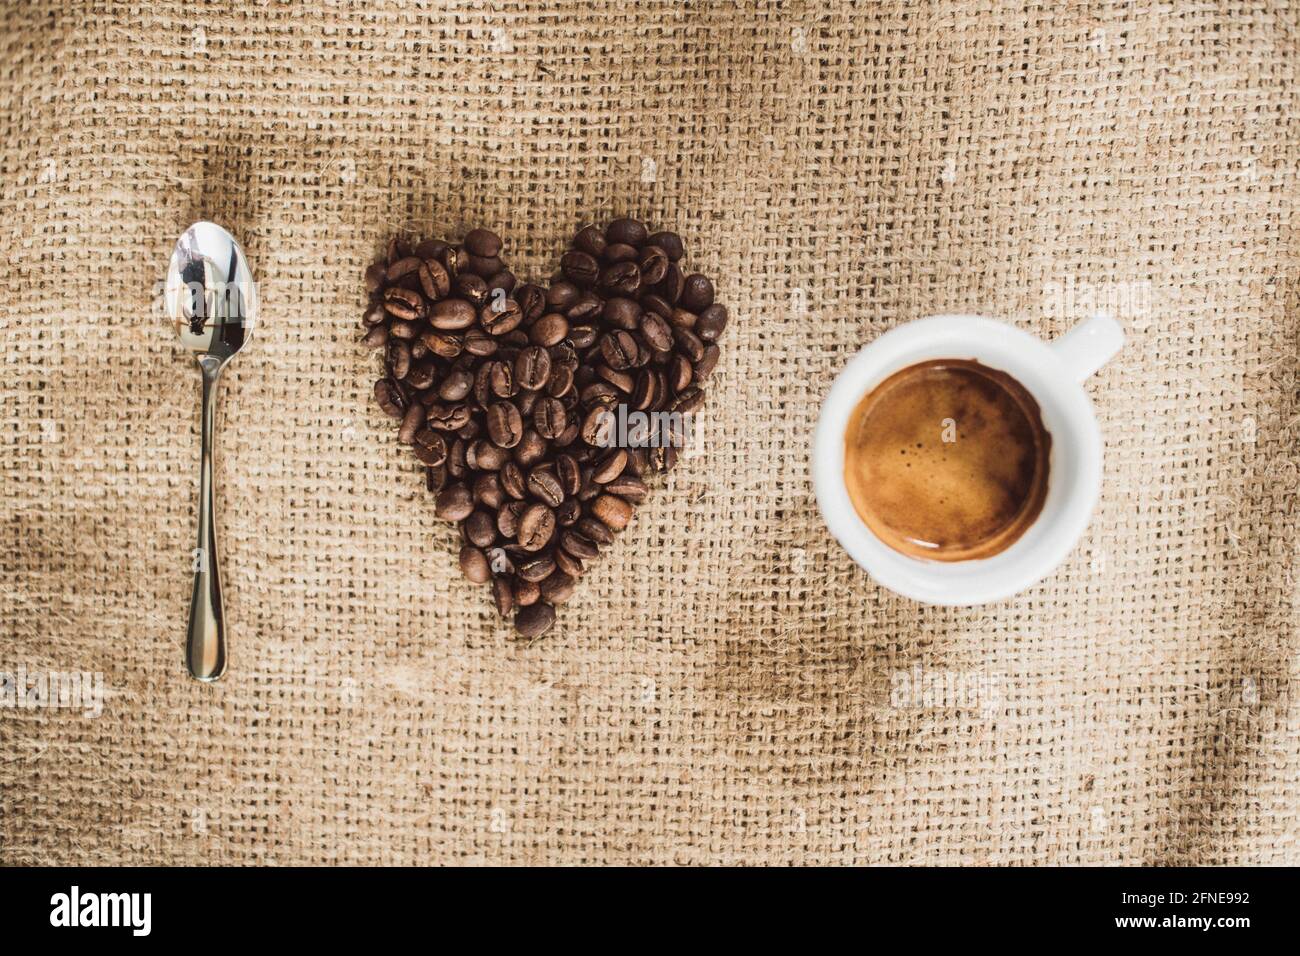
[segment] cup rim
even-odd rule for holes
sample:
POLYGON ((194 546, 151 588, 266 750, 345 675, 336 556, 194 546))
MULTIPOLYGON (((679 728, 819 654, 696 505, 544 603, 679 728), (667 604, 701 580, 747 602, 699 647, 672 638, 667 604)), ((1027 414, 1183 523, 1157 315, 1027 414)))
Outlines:
POLYGON ((971 606, 1002 600, 1028 588, 1051 573, 1070 554, 1085 531, 1099 497, 1102 468, 1102 441, 1093 405, 1059 353, 1044 340, 1004 322, 973 314, 940 314, 917 319, 892 329, 861 348, 841 369, 821 405, 813 445, 812 465, 815 496, 826 527, 854 560, 881 586, 917 601, 942 606, 971 606), (973 358, 1016 377, 1053 421, 1053 459, 1049 482, 1049 500, 1055 485, 1057 497, 1018 541, 994 556, 957 562, 940 562, 907 556, 889 547, 872 532, 851 505, 844 480, 844 436, 853 409, 868 391, 898 369, 933 358, 973 358), (1068 436, 1069 447, 1057 447, 1068 436))

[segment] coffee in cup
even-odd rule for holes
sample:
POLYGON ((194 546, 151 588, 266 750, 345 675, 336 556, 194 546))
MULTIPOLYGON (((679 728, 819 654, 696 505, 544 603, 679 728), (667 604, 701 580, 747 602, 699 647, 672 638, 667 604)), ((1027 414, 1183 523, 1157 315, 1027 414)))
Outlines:
POLYGON ((872 532, 894 551, 912 557, 948 562, 983 559, 1000 553, 1016 542, 1041 514, 1048 487, 1051 439, 1033 395, 1011 376, 972 359, 933 359, 913 364, 892 374, 863 397, 851 414, 844 438, 844 479, 853 508, 872 532))

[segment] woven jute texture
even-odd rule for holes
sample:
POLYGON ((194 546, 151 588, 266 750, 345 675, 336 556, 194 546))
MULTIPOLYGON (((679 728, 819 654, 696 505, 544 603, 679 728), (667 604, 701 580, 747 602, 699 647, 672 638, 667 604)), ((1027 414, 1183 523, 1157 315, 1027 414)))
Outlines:
POLYGON ((1297 709, 1297 388, 1300 14, 1276 2, 1116 5, 888 2, 413 2, 4 2, 0 47, 0 666, 21 705, 0 709, 0 863, 654 863, 1157 864, 1300 863, 1300 713, 1297 709), (370 398, 377 360, 358 347, 362 271, 393 230, 454 237, 478 223, 499 229, 519 273, 546 278, 576 225, 624 213, 679 231, 733 313, 706 413, 706 443, 662 483, 541 642, 519 643, 456 569, 453 529, 435 520, 419 468, 370 398), (1050 338, 1101 306, 1127 325, 1126 349, 1089 384, 1107 446, 1102 502, 1083 541, 1056 573, 1015 599, 973 610, 924 607, 881 590, 835 545, 819 520, 808 475, 811 428, 830 380, 859 347, 896 325, 937 311, 986 313, 1050 338), (222 684, 198 685, 181 666, 197 493, 199 380, 154 301, 176 236, 195 218, 217 219, 242 239, 261 284, 262 326, 223 380, 218 467, 232 665, 222 684), (52 672, 103 674, 102 710, 43 704, 38 682, 52 672))

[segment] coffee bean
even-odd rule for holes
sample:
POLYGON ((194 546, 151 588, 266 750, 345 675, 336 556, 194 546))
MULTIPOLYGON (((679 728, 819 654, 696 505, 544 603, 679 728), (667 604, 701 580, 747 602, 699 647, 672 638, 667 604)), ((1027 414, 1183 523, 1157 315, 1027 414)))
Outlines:
POLYGON ((622 449, 617 449, 601 459, 597 464, 593 473, 593 479, 596 483, 603 484, 613 481, 621 475, 627 463, 627 451, 622 449))
POLYGON ((473 583, 479 584, 486 583, 491 577, 490 568, 486 557, 481 550, 471 545, 466 545, 461 548, 459 560, 461 570, 465 577, 473 583))
POLYGON ((430 324, 436 329, 444 331, 458 331, 466 329, 472 325, 477 317, 477 313, 473 305, 462 299, 448 298, 434 304, 430 310, 429 317, 430 324))
POLYGON ((561 259, 561 268, 565 276, 579 287, 593 285, 597 280, 600 274, 600 268, 596 259, 591 255, 580 250, 571 250, 563 255, 561 259))
POLYGON ((542 438, 549 439, 554 439, 562 433, 568 424, 567 415, 563 402, 556 398, 546 397, 538 401, 533 411, 533 420, 535 429, 542 438))
POLYGON ((613 530, 620 531, 627 527, 632 515, 632 507, 628 501, 613 494, 601 494, 594 501, 591 508, 593 515, 613 530))
POLYGON ((457 431, 463 427, 471 420, 471 410, 463 403, 446 404, 436 403, 427 406, 426 423, 429 427, 442 431, 457 431))
POLYGON ((633 503, 638 503, 644 500, 648 494, 648 488, 642 480, 633 475, 625 473, 608 482, 605 486, 606 491, 621 498, 633 503))
POLYGON ((648 237, 648 232, 644 224, 637 220, 629 218, 620 218, 612 221, 605 230, 605 237, 608 243, 623 243, 636 246, 645 242, 648 237))
POLYGON ((636 263, 631 261, 613 263, 600 272, 598 280, 600 287, 613 295, 626 296, 633 296, 637 294, 641 285, 641 273, 636 263))
POLYGON ((548 352, 540 346, 532 346, 520 352, 514 363, 514 377, 521 388, 532 390, 544 388, 551 371, 551 360, 548 352))
POLYGON ((588 225, 580 230, 574 237, 573 245, 582 251, 593 257, 600 257, 604 252, 606 245, 606 240, 601 230, 596 225, 588 225))
POLYGON ((527 505, 520 501, 510 501, 501 507, 497 515, 497 528, 502 537, 509 539, 515 539, 518 533, 520 520, 527 505))
POLYGON ((474 480, 472 491, 475 502, 495 511, 500 508, 505 499, 505 495, 498 474, 490 472, 481 474, 474 480))
POLYGON ((526 284, 514 290, 514 299, 518 304, 527 324, 534 322, 545 312, 546 302, 546 293, 539 287, 532 284, 526 284))
POLYGON ((561 488, 566 496, 576 495, 581 486, 581 475, 579 465, 572 455, 561 454, 556 457, 556 475, 560 482, 561 488))
POLYGON ((657 284, 664 278, 669 264, 669 259, 666 253, 662 248, 652 245, 647 245, 641 250, 638 260, 639 267, 641 272, 641 281, 644 286, 651 286, 657 284))
POLYGON ((379 379, 374 386, 374 394, 376 401, 384 412, 391 417, 401 419, 404 415, 406 404, 399 391, 386 379, 379 379))
POLYGON ((670 263, 661 282, 652 287, 651 291, 661 298, 671 306, 675 306, 682 296, 684 280, 683 274, 676 263, 670 263))
POLYGON ((431 259, 422 262, 418 274, 422 291, 428 300, 435 302, 445 298, 451 290, 451 279, 444 266, 438 261, 431 259))
POLYGON ((567 365, 557 365, 553 363, 551 375, 546 387, 547 394, 554 398, 563 398, 572 392, 574 385, 574 369, 567 365))
POLYGON ((438 494, 435 505, 435 512, 440 518, 450 521, 459 521, 467 517, 473 511, 473 500, 472 495, 466 486, 458 482, 446 487, 438 494))
POLYGON ((405 342, 398 340, 390 340, 387 347, 386 360, 387 367, 395 379, 404 379, 409 372, 411 361, 410 348, 405 342))
POLYGON ((514 459, 521 468, 529 468, 543 458, 547 452, 547 444, 533 428, 526 427, 519 443, 514 450, 514 459))
POLYGON ((617 424, 617 420, 611 411, 606 408, 595 408, 590 411, 584 420, 581 431, 582 440, 588 445, 595 447, 607 447, 613 442, 613 431, 617 424))
POLYGON ((584 570, 583 562, 570 554, 562 548, 557 548, 554 553, 554 558, 557 570, 566 574, 575 579, 581 576, 584 570))
POLYGON ((446 442, 442 435, 426 426, 417 430, 412 437, 411 444, 418 459, 427 466, 437 466, 445 463, 448 453, 446 442))
POLYGON ((425 416, 425 407, 418 403, 414 403, 407 410, 403 417, 399 432, 399 440, 407 444, 413 443, 416 434, 424 424, 425 416))
POLYGON ((467 463, 471 468, 479 471, 494 472, 499 470, 510 458, 510 452, 491 441, 480 440, 471 442, 466 454, 467 463))
POLYGON ((519 303, 512 299, 504 298, 497 295, 489 298, 480 309, 478 316, 480 324, 490 335, 499 337, 504 336, 520 327, 523 322, 524 315, 519 303))
POLYGON ((423 264, 420 258, 413 256, 405 256, 390 264, 386 271, 386 277, 389 282, 395 282, 410 274, 415 273, 423 264))
POLYGON ((584 517, 577 522, 576 531, 595 545, 604 546, 611 545, 614 541, 614 536, 611 530, 604 523, 593 517, 584 517))
POLYGON ((450 283, 456 295, 466 300, 475 308, 481 308, 488 298, 489 294, 488 284, 483 278, 471 273, 461 273, 450 283))
POLYGON ((593 559, 599 555, 598 549, 592 540, 575 531, 565 529, 560 538, 560 547, 571 555, 582 560, 593 559))
POLYGON ((537 583, 529 582, 517 578, 512 582, 516 605, 521 608, 531 606, 540 600, 540 588, 537 583))
POLYGON ((561 527, 568 527, 576 523, 582 515, 582 505, 576 498, 567 498, 555 509, 557 525, 561 527))
POLYGON ((715 369, 720 357, 720 347, 711 343, 705 349, 701 359, 694 365, 694 380, 699 381, 706 380, 715 369))
POLYGON ((512 448, 518 445, 524 433, 524 425, 519 409, 510 401, 500 401, 492 404, 487 411, 487 427, 489 436, 496 445, 503 448, 512 448))
POLYGON ((556 571, 556 564, 553 558, 549 554, 525 560, 517 566, 516 574, 518 578, 531 583, 540 583, 556 571))
POLYGON ((514 499, 521 500, 527 496, 527 490, 523 471, 513 460, 502 466, 499 473, 500 480, 503 491, 514 499))
POLYGON ((446 462, 449 474, 458 480, 464 477, 467 473, 466 454, 466 444, 463 439, 457 438, 449 446, 446 462))
POLYGON ((600 345, 602 354, 611 370, 622 371, 635 366, 638 353, 638 343, 631 333, 622 330, 609 333, 602 337, 600 345))
MULTIPOLYGON (((575 578, 564 572, 557 569, 541 582, 541 591, 543 600, 553 605, 559 605, 565 603, 572 597, 576 582, 575 578)), ((552 566, 555 566, 556 562, 552 562, 552 566)))
POLYGON ((503 575, 494 578, 492 583, 494 604, 499 615, 504 618, 510 614, 514 607, 514 594, 512 585, 509 579, 503 575))
POLYGON ((684 246, 679 236, 675 232, 661 231, 648 236, 647 243, 657 246, 663 249, 671 261, 676 262, 684 256, 684 246))
POLYGON ((569 325, 567 319, 559 313, 547 313, 540 317, 531 327, 528 332, 530 343, 539 346, 553 346, 563 341, 569 332, 569 325))
POLYGON ((613 297, 605 302, 601 315, 602 320, 607 324, 616 328, 630 331, 637 328, 643 313, 642 307, 636 302, 629 298, 623 297, 613 297))
POLYGON ((502 240, 496 233, 482 228, 475 228, 465 235, 462 245, 473 255, 485 258, 497 257, 502 247, 502 240))
POLYGON ((562 485, 555 473, 549 466, 533 467, 529 472, 526 483, 528 489, 531 494, 545 504, 553 508, 557 507, 564 501, 565 495, 562 485))
POLYGON ((547 506, 539 502, 527 507, 520 517, 516 536, 520 545, 529 552, 539 551, 548 544, 554 535, 556 527, 554 512, 547 506))
POLYGON ((604 300, 591 291, 584 291, 564 313, 569 320, 571 324, 580 324, 592 321, 600 314, 604 306, 604 300))
POLYGON ((561 280, 551 284, 545 293, 545 302, 547 307, 555 311, 564 312, 578 299, 581 293, 578 287, 570 282, 561 280))
POLYGON ((468 396, 473 386, 473 377, 463 369, 454 368, 443 381, 438 390, 438 395, 443 401, 451 403, 459 402, 468 396))
POLYGON ((625 243, 611 243, 606 246, 602 259, 607 264, 626 262, 636 262, 639 257, 639 251, 636 246, 625 243))
POLYGON ((541 601, 522 608, 515 616, 515 628, 523 638, 534 639, 539 637, 551 628, 555 620, 555 612, 552 606, 541 601))
POLYGON ((688 329, 674 329, 673 335, 677 350, 693 362, 697 362, 702 359, 705 346, 702 340, 688 329))
POLYGON ((426 490, 435 495, 445 487, 447 479, 447 474, 444 466, 440 465, 425 468, 425 478, 426 490))

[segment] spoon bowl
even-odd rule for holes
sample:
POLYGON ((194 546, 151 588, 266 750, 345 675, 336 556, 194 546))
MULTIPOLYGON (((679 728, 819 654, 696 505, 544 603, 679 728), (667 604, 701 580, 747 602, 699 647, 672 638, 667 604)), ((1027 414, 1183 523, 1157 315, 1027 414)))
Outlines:
POLYGON ((232 235, 212 222, 199 221, 188 228, 180 238, 171 257, 165 289, 166 309, 181 344, 194 355, 202 373, 201 459, 198 546, 191 555, 194 578, 186 647, 186 662, 191 676, 202 681, 216 681, 226 669, 226 642, 217 545, 213 464, 215 441, 216 387, 221 371, 249 340, 257 315, 256 289, 246 256, 232 235))

